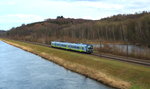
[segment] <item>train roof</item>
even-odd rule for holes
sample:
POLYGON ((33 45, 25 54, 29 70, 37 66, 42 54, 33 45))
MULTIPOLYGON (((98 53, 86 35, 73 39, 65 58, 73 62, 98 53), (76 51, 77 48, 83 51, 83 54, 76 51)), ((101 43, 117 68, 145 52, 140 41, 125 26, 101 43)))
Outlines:
MULTIPOLYGON (((50 41, 52 42, 65 44, 74 45, 79 45, 77 46, 81 45, 79 46, 86 46, 91 44, 87 44, 78 43, 74 43, 64 42, 54 41, 50 41)), ((91 46, 92 46, 93 45, 91 45, 91 46)))

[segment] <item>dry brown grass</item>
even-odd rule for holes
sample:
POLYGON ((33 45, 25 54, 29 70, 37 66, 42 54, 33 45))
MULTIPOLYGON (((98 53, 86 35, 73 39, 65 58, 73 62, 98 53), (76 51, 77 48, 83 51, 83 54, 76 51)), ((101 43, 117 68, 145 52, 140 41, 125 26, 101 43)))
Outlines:
POLYGON ((58 64, 66 68, 67 69, 71 70, 75 72, 77 72, 86 76, 102 82, 103 83, 111 86, 117 88, 124 89, 128 89, 130 85, 130 83, 123 81, 119 79, 113 78, 107 75, 106 74, 99 71, 93 70, 92 68, 82 65, 75 63, 71 63, 73 62, 66 61, 58 57, 48 54, 44 52, 40 52, 42 53, 37 54, 45 58, 58 64))

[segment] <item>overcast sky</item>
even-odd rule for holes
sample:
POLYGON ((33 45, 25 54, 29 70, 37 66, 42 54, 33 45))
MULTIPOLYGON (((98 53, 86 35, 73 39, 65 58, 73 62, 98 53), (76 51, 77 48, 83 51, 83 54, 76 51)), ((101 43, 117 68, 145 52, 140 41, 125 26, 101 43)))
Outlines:
POLYGON ((0 0, 0 29, 3 30, 9 30, 10 28, 20 26, 21 24, 25 24, 39 21, 43 21, 44 19, 51 18, 55 18, 58 16, 62 15, 67 18, 69 17, 72 18, 77 18, 92 19, 97 20, 95 19, 100 19, 105 17, 114 15, 119 14, 125 14, 139 12, 146 11, 150 11, 150 0, 0 0))

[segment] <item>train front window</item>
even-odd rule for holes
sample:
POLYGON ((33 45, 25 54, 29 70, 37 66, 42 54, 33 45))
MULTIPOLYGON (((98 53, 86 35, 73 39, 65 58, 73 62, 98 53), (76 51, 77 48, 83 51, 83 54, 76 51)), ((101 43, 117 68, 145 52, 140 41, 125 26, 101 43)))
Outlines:
POLYGON ((88 49, 93 49, 93 47, 92 46, 88 46, 88 49))

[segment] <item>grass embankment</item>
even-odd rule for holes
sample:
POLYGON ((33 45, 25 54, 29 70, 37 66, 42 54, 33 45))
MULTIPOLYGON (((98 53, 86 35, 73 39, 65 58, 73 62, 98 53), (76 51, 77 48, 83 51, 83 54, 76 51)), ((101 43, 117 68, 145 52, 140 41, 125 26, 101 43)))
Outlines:
POLYGON ((113 60, 110 60, 93 56, 85 54, 81 54, 73 52, 63 50, 52 48, 36 45, 22 42, 9 40, 3 40, 6 42, 12 45, 19 47, 23 49, 31 52, 41 56, 62 66, 73 71, 80 73, 84 75, 102 82, 103 83, 109 85, 113 87, 124 89, 129 89, 127 88, 134 89, 150 89, 150 67, 143 66, 139 65, 122 62, 113 60))

